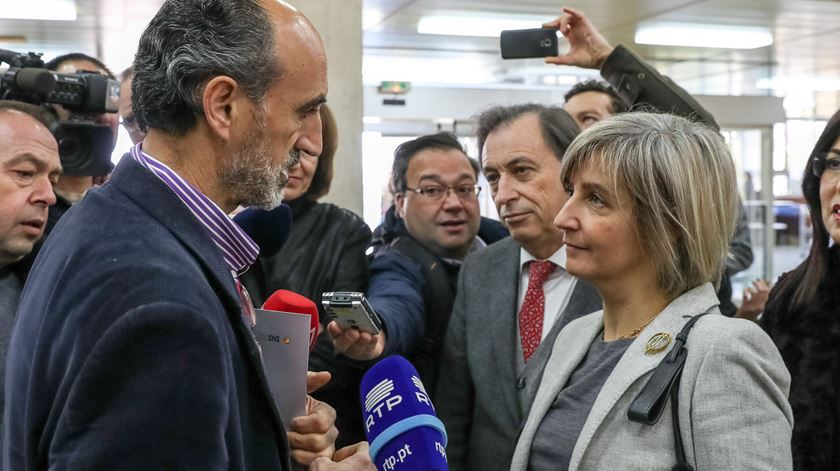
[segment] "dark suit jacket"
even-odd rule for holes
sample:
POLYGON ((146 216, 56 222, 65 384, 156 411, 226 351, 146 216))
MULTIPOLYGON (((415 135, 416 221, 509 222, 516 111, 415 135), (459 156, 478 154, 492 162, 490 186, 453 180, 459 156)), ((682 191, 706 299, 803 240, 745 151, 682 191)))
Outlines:
POLYGON ((299 199, 289 202, 293 223, 293 227, 287 241, 275 254, 261 257, 241 279, 248 289, 253 301, 260 307, 275 290, 284 289, 293 291, 314 301, 318 307, 320 324, 323 328, 309 357, 309 371, 330 371, 332 377, 327 385, 311 395, 331 406, 337 411, 336 424, 340 434, 336 442, 337 449, 365 439, 359 395, 359 389, 363 370, 336 352, 325 327, 330 320, 320 303, 322 293, 329 291, 365 291, 368 280, 368 262, 365 252, 371 239, 371 231, 362 219, 350 211, 328 203, 313 203, 299 199))
POLYGON ((468 256, 460 272, 455 303, 444 343, 440 374, 437 386, 435 406, 448 432, 447 457, 451 471, 468 469, 478 471, 509 470, 518 435, 540 383, 543 370, 558 332, 570 321, 601 309, 601 301, 593 287, 578 279, 567 307, 522 371, 518 371, 517 356, 521 354, 517 332, 517 307, 519 280, 520 245, 511 238, 506 238, 468 256))
POLYGON ((82 469, 219 469, 242 470, 290 469, 288 445, 280 418, 270 398, 257 347, 248 327, 244 324, 231 272, 205 229, 170 189, 129 157, 124 157, 107 184, 89 194, 59 221, 32 270, 20 304, 8 360, 3 464, 7 470, 82 469))

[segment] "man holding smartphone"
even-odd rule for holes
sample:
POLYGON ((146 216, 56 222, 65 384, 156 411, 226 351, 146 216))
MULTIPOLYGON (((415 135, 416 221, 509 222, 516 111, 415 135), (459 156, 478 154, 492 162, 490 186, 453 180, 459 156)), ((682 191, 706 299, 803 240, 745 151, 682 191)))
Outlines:
POLYGON ((386 217, 386 221, 378 231, 383 241, 375 253, 370 268, 370 279, 367 294, 370 305, 383 321, 383 331, 376 335, 352 329, 342 329, 333 321, 327 328, 337 351, 357 360, 371 360, 390 354, 406 355, 419 371, 427 391, 433 391, 440 360, 439 352, 454 300, 457 277, 463 260, 469 253, 505 236, 506 232, 498 222, 481 219, 478 196, 481 189, 477 183, 479 171, 477 162, 468 157, 455 136, 448 132, 420 137, 402 144, 396 149, 392 173, 395 204, 386 217))
MULTIPOLYGON (((567 65, 600 70, 601 74, 631 109, 645 109, 689 117, 705 123, 717 129, 718 127, 712 115, 682 88, 656 70, 622 45, 612 47, 581 10, 563 7, 563 15, 552 21, 544 24, 543 28, 556 28, 568 41, 571 49, 565 54, 545 58, 546 64, 567 65)), ((575 118, 581 128, 584 129, 594 122, 582 122, 575 118)), ((573 110, 566 109, 574 116, 573 110)), ((612 114, 621 110, 613 110, 612 114)))

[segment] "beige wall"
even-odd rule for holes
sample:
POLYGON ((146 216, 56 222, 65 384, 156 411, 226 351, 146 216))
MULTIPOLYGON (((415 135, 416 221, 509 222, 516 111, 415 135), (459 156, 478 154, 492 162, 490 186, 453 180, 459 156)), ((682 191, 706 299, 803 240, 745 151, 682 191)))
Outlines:
POLYGON ((298 8, 309 18, 320 32, 327 49, 329 86, 328 103, 336 118, 338 127, 339 141, 334 166, 334 177, 330 192, 323 200, 351 210, 359 215, 363 214, 362 177, 362 118, 363 114, 362 59, 362 0, 291 0, 291 4, 298 8))

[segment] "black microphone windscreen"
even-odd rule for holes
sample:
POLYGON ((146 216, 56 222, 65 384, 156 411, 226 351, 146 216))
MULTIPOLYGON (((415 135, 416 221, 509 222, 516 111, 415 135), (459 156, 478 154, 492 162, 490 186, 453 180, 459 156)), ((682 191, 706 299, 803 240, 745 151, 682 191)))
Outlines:
POLYGON ((293 225, 291 210, 285 203, 272 210, 265 210, 253 208, 247 208, 236 215, 233 219, 260 248, 260 257, 271 256, 277 253, 288 239, 293 225))
POLYGON ((51 92, 55 88, 56 82, 55 76, 52 72, 45 69, 33 68, 23 68, 15 73, 15 83, 17 87, 28 92, 36 93, 40 95, 45 95, 51 92))

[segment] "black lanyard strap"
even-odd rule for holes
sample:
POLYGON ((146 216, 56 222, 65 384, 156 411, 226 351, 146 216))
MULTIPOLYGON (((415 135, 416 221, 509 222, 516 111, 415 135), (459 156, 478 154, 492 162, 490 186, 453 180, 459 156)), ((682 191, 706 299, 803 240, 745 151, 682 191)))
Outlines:
POLYGON ((677 463, 673 469, 674 471, 693 470, 686 460, 679 425, 678 402, 678 393, 681 374, 687 357, 687 350, 685 346, 690 331, 694 325, 701 317, 710 313, 709 310, 689 319, 675 339, 675 345, 655 369, 644 387, 632 402, 628 411, 628 418, 632 421, 645 424, 651 426, 657 423, 661 416, 670 395, 671 399, 675 449, 677 463))

